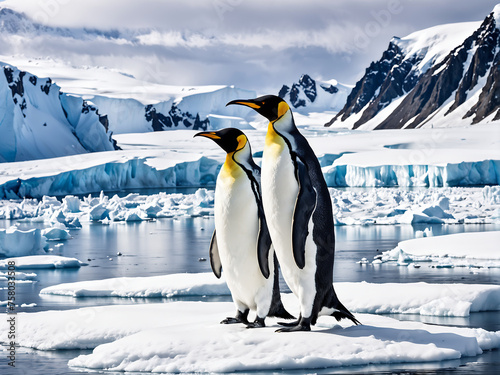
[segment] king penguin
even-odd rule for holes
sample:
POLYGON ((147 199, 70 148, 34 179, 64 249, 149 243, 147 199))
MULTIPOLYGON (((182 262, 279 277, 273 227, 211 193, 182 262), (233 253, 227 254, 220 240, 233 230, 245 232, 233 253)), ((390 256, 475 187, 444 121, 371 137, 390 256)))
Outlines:
POLYGON ((234 104, 248 106, 269 120, 262 160, 262 195, 264 212, 267 218, 269 231, 285 281, 300 302, 300 315, 298 320, 292 323, 282 323, 285 327, 277 332, 302 331, 309 331, 316 322, 319 315, 332 315, 338 320, 347 318, 358 324, 357 320, 343 305, 338 299, 333 286, 333 270, 335 243, 333 213, 330 195, 318 160, 306 139, 297 128, 289 105, 278 96, 268 95, 254 99, 230 101, 227 105, 234 104))
POLYGON ((227 128, 218 131, 210 132, 200 132, 195 135, 209 138, 216 142, 227 154, 226 159, 219 173, 216 181, 214 211, 215 227, 210 246, 210 263, 215 276, 221 278, 221 270, 224 271, 226 281, 237 309, 236 317, 223 319, 222 324, 243 323, 250 328, 265 326, 265 316, 274 316, 286 319, 295 319, 285 309, 282 303, 279 288, 279 273, 277 263, 263 211, 260 186, 260 169, 255 163, 252 157, 250 144, 244 133, 235 128, 227 128), (257 311, 255 321, 250 323, 248 319, 249 310, 257 311))

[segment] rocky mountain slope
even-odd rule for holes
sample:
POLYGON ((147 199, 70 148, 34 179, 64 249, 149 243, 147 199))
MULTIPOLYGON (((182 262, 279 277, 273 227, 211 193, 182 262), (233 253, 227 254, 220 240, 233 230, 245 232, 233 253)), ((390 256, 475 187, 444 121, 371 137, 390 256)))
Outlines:
POLYGON ((352 87, 338 83, 336 80, 324 81, 315 80, 307 74, 302 75, 297 83, 294 83, 290 86, 284 84, 277 95, 286 100, 296 112, 325 111, 333 111, 338 112, 343 106, 352 87))
POLYGON ((467 23, 444 25, 416 32, 405 38, 394 38, 380 60, 372 63, 350 94, 344 107, 327 125, 346 126, 350 128, 375 129, 388 129, 442 126, 461 126, 479 123, 484 123, 500 119, 499 81, 500 35, 498 27, 499 5, 482 23, 467 23))

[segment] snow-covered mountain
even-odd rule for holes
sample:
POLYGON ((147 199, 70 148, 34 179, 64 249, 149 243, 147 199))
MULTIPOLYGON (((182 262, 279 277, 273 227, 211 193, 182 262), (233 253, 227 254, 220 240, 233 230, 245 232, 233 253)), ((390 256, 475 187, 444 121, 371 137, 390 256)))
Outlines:
POLYGON ((108 121, 106 116, 101 115, 96 108, 81 98, 60 92, 60 87, 53 83, 50 78, 41 78, 0 62, 0 162, 9 162, 79 154, 89 152, 114 150, 116 146, 111 137, 112 132, 108 131, 108 121))
POLYGON ((500 119, 500 100, 498 96, 499 84, 500 34, 497 26, 500 12, 500 6, 496 6, 494 10, 482 23, 476 22, 442 25, 416 32, 404 38, 393 38, 379 61, 372 62, 347 98, 347 102, 340 112, 326 125, 366 129, 409 128, 441 126, 462 126, 500 119))
POLYGON ((277 95, 288 102, 296 112, 303 113, 314 111, 332 111, 337 112, 341 110, 346 101, 348 94, 353 87, 339 83, 335 80, 325 81, 319 81, 315 80, 308 75, 302 75, 297 83, 294 83, 290 86, 284 84, 277 95))
POLYGON ((155 30, 122 28, 118 30, 83 28, 56 27, 40 24, 25 14, 0 6, 0 44, 4 47, 0 53, 0 59, 18 68, 39 76, 49 77, 60 86, 64 92, 81 97, 99 109, 99 113, 107 115, 109 128, 114 134, 175 129, 215 129, 228 126, 248 128, 248 123, 242 118, 252 111, 244 107, 224 107, 227 102, 234 99, 256 97, 255 92, 222 85, 182 87, 162 84, 166 71, 159 66, 144 68, 147 73, 144 77, 138 78, 125 69, 121 70, 104 66, 99 66, 83 61, 79 64, 75 64, 63 58, 54 56, 33 58, 29 52, 36 43, 49 46, 60 45, 78 45, 85 49, 91 50, 96 49, 100 50, 123 45, 129 45, 136 61, 136 65, 147 65, 140 53, 146 45, 144 41, 155 30))

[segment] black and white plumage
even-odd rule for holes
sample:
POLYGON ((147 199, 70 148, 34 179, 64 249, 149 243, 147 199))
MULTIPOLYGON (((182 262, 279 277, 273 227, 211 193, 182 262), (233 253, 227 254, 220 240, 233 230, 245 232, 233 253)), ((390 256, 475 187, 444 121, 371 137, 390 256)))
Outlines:
POLYGON ((333 287, 333 271, 335 244, 334 227, 331 199, 319 162, 308 142, 295 125, 291 109, 286 102, 277 96, 267 95, 256 99, 231 101, 227 104, 237 104, 251 107, 270 121, 265 141, 262 164, 262 186, 263 206, 272 240, 286 283, 299 300, 301 311, 299 320, 278 331, 291 331, 310 330, 310 326, 315 324, 319 315, 332 315, 338 320, 347 318, 358 324, 357 320, 339 301, 333 287))
POLYGON ((264 214, 262 204, 260 184, 260 169, 253 160, 250 145, 244 133, 234 127, 212 132, 202 132, 195 135, 209 138, 216 142, 227 153, 226 160, 219 173, 216 184, 214 209, 215 221, 215 229, 210 246, 210 260, 213 272, 219 279, 223 269, 226 281, 237 309, 237 317, 224 319, 221 323, 243 323, 250 327, 260 327, 265 325, 264 320, 267 316, 274 316, 286 319, 293 319, 282 304, 279 291, 278 268, 264 214), (256 310, 256 319, 252 324, 247 321, 249 310, 256 310))

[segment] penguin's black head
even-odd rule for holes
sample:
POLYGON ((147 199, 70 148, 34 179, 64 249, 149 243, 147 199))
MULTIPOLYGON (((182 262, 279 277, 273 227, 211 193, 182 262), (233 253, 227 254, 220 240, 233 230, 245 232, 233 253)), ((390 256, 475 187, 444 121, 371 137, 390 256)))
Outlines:
POLYGON ((240 99, 231 101, 225 105, 230 105, 235 104, 247 106, 253 109, 263 116, 267 118, 271 122, 275 121, 285 114, 289 109, 288 104, 281 98, 277 96, 273 95, 267 95, 252 99, 240 99))
POLYGON ((201 132, 194 135, 194 137, 199 136, 207 137, 211 139, 215 142, 228 154, 234 152, 243 148, 247 142, 247 138, 244 133, 240 130, 236 128, 227 128, 217 131, 205 132, 201 132))

